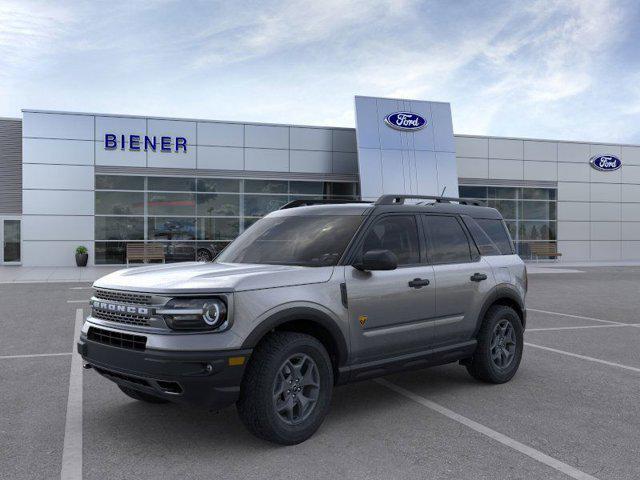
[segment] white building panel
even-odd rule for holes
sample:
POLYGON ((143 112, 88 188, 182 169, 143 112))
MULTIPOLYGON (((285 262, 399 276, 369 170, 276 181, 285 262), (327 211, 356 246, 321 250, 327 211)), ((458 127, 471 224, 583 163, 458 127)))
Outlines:
POLYGON ((272 126, 262 125, 245 125, 245 146, 248 147, 277 149, 289 149, 289 127, 272 126))
MULTIPOLYGON (((75 250, 79 243, 78 241, 22 241, 22 266, 64 266, 75 267, 75 250)), ((88 249, 89 255, 89 266, 93 266, 93 242, 87 241, 82 244, 88 249)))
POLYGON ((478 178, 485 179, 489 178, 489 163, 488 159, 482 158, 473 158, 457 157, 457 172, 459 177, 464 178, 478 178))
POLYGON ((590 233, 590 237, 592 241, 612 240, 621 240, 621 230, 619 222, 596 222, 592 221, 590 224, 591 231, 590 233))
POLYGON ((557 247, 558 251, 563 254, 560 258, 562 262, 566 262, 588 260, 590 256, 590 241, 557 241, 557 247))
POLYGON ((561 201, 575 201, 588 202, 590 197, 589 183, 565 182, 558 182, 558 199, 561 201))
POLYGON ((355 130, 346 130, 336 129, 332 131, 332 145, 333 151, 338 152, 357 152, 356 134, 355 130))
POLYGON ((621 241, 592 241, 590 245, 591 249, 591 261, 618 261, 621 257, 621 241))
POLYGON ((488 158, 489 154, 489 140, 486 138, 477 137, 455 136, 455 144, 456 154, 458 157, 479 158, 488 158))
POLYGON ((590 219, 590 204, 587 202, 568 202, 562 201, 557 203, 557 217, 560 222, 565 221, 584 221, 588 222, 590 219))
POLYGON ((557 171, 557 163, 553 162, 537 161, 524 161, 524 180, 556 181, 558 180, 557 171))
POLYGON ((438 186, 436 194, 440 195, 444 191, 446 196, 459 197, 458 178, 456 168, 456 161, 455 154, 450 152, 442 152, 436 151, 435 153, 437 165, 437 172, 438 186))
POLYGON ((50 138, 84 140, 94 140, 94 117, 90 115, 64 114, 49 113, 23 112, 23 137, 50 138))
POLYGON ((489 158, 504 159, 523 160, 523 140, 489 138, 489 158))
MULTIPOLYGON (((382 180, 382 170, 381 153, 379 149, 366 149, 360 148, 358 161, 360 172, 360 179, 361 195, 364 200, 375 200, 383 193, 382 180), (367 175, 362 175, 362 171, 367 171, 367 175)), ((434 162, 435 165, 435 157, 434 162)))
POLYGON ((272 171, 289 172, 289 150, 280 150, 247 148, 245 151, 245 169, 252 171, 272 171))
POLYGON ((94 166, 58 165, 36 164, 23 164, 23 189, 50 189, 73 190, 94 190, 94 166))
POLYGON ((558 174, 558 181, 588 182, 590 181, 590 172, 592 168, 586 161, 582 163, 570 163, 560 162, 557 164, 558 174))
POLYGON ((621 201, 624 202, 640 202, 640 185, 626 184, 621 185, 622 196, 621 201))
POLYGON ((640 222, 640 203, 621 203, 621 218, 623 222, 635 221, 640 222))
MULTIPOLYGON (((440 194, 442 191, 439 186, 439 178, 433 173, 437 171, 437 166, 436 153, 428 151, 421 151, 416 154, 420 157, 416 159, 417 177, 417 194, 422 195, 429 195, 440 194)), ((455 191, 451 192, 447 192, 448 195, 455 196, 458 194, 457 185, 455 191)))
POLYGON ((160 137, 165 136, 174 138, 177 137, 184 137, 187 141, 187 145, 196 145, 196 122, 192 121, 170 120, 152 119, 148 119, 147 124, 148 136, 152 137, 156 135, 158 143, 160 142, 160 137))
POLYGON ((563 222, 559 222, 557 236, 558 240, 589 240, 590 236, 590 226, 589 221, 585 222, 565 221, 563 222))
POLYGON ((621 185, 615 184, 592 183, 590 186, 590 200, 593 202, 620 202, 621 198, 621 185))
POLYGON ((94 142, 90 141, 31 138, 23 138, 23 164, 28 163, 80 165, 94 165, 94 142))
POLYGON ((590 145, 584 143, 558 142, 558 162, 572 162, 581 163, 588 162, 591 156, 590 145))
POLYGON ((244 148, 235 147, 197 146, 197 169, 244 170, 244 148))
POLYGON ((290 172, 296 172, 319 173, 332 173, 332 155, 330 151, 312 151, 290 150, 290 172))
MULTIPOLYGON (((453 132, 451 108, 449 103, 433 102, 431 104, 431 115, 434 128, 433 134, 435 143, 434 150, 438 152, 455 152, 455 145, 453 137, 453 132)), ((417 143, 420 136, 416 136, 416 143, 417 143)), ((412 106, 417 102, 412 102, 412 106)), ((418 149, 418 145, 416 145, 416 149, 418 149)))
POLYGON ((187 144, 187 152, 181 150, 176 153, 172 147, 172 152, 163 152, 159 149, 155 151, 147 151, 147 167, 173 168, 196 169, 196 146, 187 144))
POLYGON ((621 169, 621 183, 627 183, 640 184, 640 166, 630 165, 626 165, 622 164, 624 165, 621 169))
POLYGON ((524 162, 521 160, 499 160, 491 158, 489 161, 489 178, 496 179, 524 180, 524 162))
POLYGON ((621 256, 621 260, 635 260, 640 259, 640 241, 621 241, 621 248, 622 249, 621 256))
POLYGON ((94 215, 94 192, 90 191, 50 190, 23 190, 23 215, 35 214, 36 215, 94 215))
POLYGON ((623 165, 640 165, 640 147, 636 146, 622 146, 621 149, 620 158, 623 165))
POLYGON ((524 141, 524 160, 550 161, 555 163, 558 159, 558 146, 557 142, 535 141, 524 141))
POLYGON ((49 215, 45 216, 31 215, 26 215, 22 217, 22 238, 27 241, 32 240, 63 240, 76 241, 80 242, 93 241, 94 237, 94 216, 65 216, 49 215))
POLYGON ((244 125, 240 124, 216 122, 197 122, 197 141, 198 145, 240 147, 244 147, 244 125))
POLYGON ((330 151, 332 150, 332 132, 330 129, 314 128, 310 128, 290 127, 290 148, 293 150, 307 150, 330 151))
POLYGON ((120 144, 122 135, 125 135, 125 141, 128 146, 129 141, 128 137, 131 135, 138 135, 143 139, 147 132, 147 122, 146 118, 126 117, 99 116, 95 116, 96 141, 104 142, 106 134, 114 134, 118 139, 118 144, 120 144))
POLYGON ((403 161, 402 150, 381 150, 382 172, 382 182, 383 192, 387 193, 398 192, 404 193, 410 191, 406 189, 405 182, 405 176, 410 175, 409 171, 405 172, 403 161))
POLYGON ((629 240, 640 241, 640 222, 625 222, 621 224, 622 226, 622 240, 629 240))
POLYGON ((623 167, 617 170, 613 171, 599 171, 594 168, 590 167, 590 181, 593 183, 620 183, 622 178, 622 173, 624 169, 624 165, 623 167))
POLYGON ((621 148, 619 145, 605 144, 590 144, 590 150, 591 156, 600 155, 610 155, 621 156, 621 148))
POLYGON ((93 142, 91 146, 95 146, 95 161, 96 165, 130 167, 147 167, 147 154, 144 150, 140 151, 133 151, 128 149, 124 149, 119 148, 115 149, 105 149, 104 143, 99 141, 100 142, 93 142))
POLYGON ((616 222, 621 220, 621 212, 620 203, 590 203, 590 219, 592 222, 597 221, 616 221, 616 222))

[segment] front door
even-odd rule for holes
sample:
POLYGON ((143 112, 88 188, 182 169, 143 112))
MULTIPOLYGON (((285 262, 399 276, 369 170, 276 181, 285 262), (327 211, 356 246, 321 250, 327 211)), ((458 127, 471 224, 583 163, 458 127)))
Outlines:
POLYGON ((21 260, 21 241, 20 220, 17 218, 0 217, 0 262, 4 264, 19 264, 21 260))
POLYGON ((435 287, 433 267, 426 264, 423 246, 419 239, 421 231, 414 214, 391 214, 379 218, 369 227, 359 248, 356 259, 369 250, 384 249, 392 251, 398 257, 398 268, 390 271, 361 271, 351 266, 345 269, 351 337, 351 346, 355 361, 359 363, 427 349, 431 344, 433 318, 435 314, 435 287))

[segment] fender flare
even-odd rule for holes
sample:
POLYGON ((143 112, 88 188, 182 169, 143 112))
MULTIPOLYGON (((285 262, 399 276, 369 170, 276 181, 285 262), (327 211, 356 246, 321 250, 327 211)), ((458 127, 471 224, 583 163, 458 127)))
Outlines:
POLYGON ((478 316, 477 323, 474 333, 474 337, 476 337, 480 329, 483 320, 489 308, 494 304, 503 299, 507 299, 517 304, 520 310, 520 316, 523 329, 526 327, 526 310, 524 302, 520 294, 514 286, 504 283, 506 284, 499 284, 492 289, 485 300, 478 316))
POLYGON ((314 308, 297 306, 278 311, 264 319, 246 338, 242 345, 242 348, 254 348, 265 335, 270 331, 288 322, 295 321, 307 321, 315 323, 324 328, 330 335, 337 349, 338 361, 338 366, 342 366, 346 363, 348 356, 348 351, 347 342, 342 332, 334 319, 324 312, 314 308))

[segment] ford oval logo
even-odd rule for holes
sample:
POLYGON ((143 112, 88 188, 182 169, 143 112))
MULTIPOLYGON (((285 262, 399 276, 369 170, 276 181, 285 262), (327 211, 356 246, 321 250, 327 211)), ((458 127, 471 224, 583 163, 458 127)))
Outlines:
POLYGON ((596 169, 602 171, 613 171, 617 170, 621 167, 622 163, 620 159, 615 156, 609 155, 599 155, 591 158, 590 161, 591 166, 596 169))
POLYGON ((384 120, 387 125, 395 129, 405 131, 415 131, 424 128, 427 124, 427 120, 418 114, 407 112, 395 112, 386 116, 384 120))

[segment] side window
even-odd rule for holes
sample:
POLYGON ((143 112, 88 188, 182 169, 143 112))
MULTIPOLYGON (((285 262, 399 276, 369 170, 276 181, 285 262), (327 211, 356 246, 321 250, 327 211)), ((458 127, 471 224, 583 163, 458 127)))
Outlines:
POLYGON ((462 218, 477 246, 482 256, 490 256, 503 255, 500 249, 476 221, 476 220, 469 216, 463 214, 462 218))
POLYGON ((428 253, 431 264, 464 263, 471 261, 471 254, 469 242, 466 234, 457 218, 452 216, 430 216, 423 216, 428 238, 428 253))
POLYGON ((419 244, 416 221, 414 216, 391 215, 382 218, 373 225, 366 234, 363 245, 362 253, 372 250, 384 249, 392 251, 398 257, 398 265, 408 265, 420 263, 419 244))
POLYGON ((478 224, 484 231, 497 247, 502 255, 510 255, 514 253, 513 246, 507 230, 502 220, 496 219, 475 219, 478 224))

